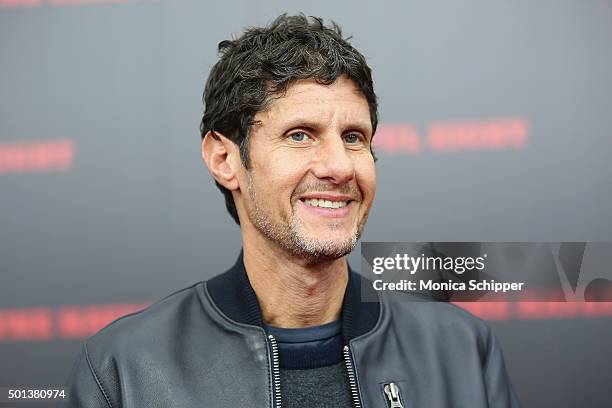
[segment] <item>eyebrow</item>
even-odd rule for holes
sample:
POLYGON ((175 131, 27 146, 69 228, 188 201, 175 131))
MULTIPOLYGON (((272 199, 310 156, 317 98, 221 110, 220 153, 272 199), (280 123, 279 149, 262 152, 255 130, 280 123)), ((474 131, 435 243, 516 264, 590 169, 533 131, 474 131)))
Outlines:
MULTIPOLYGON (((287 130, 295 128, 303 128, 308 130, 315 131, 323 127, 322 123, 319 121, 307 119, 296 117, 278 125, 287 130)), ((371 124, 368 122, 350 122, 343 127, 347 130, 355 130, 363 133, 367 136, 371 135, 372 131, 371 128, 371 124)))

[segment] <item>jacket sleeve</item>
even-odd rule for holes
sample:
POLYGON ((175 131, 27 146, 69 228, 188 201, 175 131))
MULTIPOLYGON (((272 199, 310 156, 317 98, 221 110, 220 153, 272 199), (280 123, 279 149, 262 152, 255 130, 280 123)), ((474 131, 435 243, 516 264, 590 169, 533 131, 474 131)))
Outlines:
POLYGON ((490 408, 516 408, 520 407, 519 401, 507 372, 500 344, 491 329, 487 327, 487 337, 486 342, 487 346, 485 360, 485 369, 484 376, 487 392, 488 403, 490 408))
POLYGON ((61 408, 120 408, 111 404, 107 391, 105 391, 98 375, 90 360, 86 344, 85 344, 74 365, 67 383, 67 391, 68 401, 61 408))

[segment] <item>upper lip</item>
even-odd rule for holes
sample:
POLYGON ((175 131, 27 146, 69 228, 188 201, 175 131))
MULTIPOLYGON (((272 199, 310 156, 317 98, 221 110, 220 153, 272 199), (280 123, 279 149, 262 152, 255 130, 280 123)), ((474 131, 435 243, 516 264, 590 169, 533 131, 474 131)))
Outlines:
POLYGON ((314 199, 319 199, 333 201, 351 201, 355 199, 351 196, 347 195, 340 195, 325 193, 309 193, 311 194, 307 194, 300 197, 301 200, 314 199))

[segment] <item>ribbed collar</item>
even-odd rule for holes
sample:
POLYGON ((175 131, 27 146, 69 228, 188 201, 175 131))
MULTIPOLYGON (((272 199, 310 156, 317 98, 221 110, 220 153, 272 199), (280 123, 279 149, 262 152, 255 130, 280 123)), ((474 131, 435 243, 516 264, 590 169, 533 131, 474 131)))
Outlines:
MULTIPOLYGON (((243 252, 241 251, 235 264, 227 271, 208 280, 207 285, 208 292, 215 303, 225 315, 236 322, 258 326, 264 328, 262 313, 255 293, 249 281, 243 262, 243 252)), ((352 339, 364 334, 373 329, 378 319, 380 310, 379 302, 361 302, 362 281, 364 278, 352 270, 349 265, 349 278, 343 301, 342 312, 342 332, 346 345, 352 339)), ((363 285, 364 290, 375 292, 371 285, 363 285)), ((368 299, 378 299, 376 295, 367 294, 368 299)))

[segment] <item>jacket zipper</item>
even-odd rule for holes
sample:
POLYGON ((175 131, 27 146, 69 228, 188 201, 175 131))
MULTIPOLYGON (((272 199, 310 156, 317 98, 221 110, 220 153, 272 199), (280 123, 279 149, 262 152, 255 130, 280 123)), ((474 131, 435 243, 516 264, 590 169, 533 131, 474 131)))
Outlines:
POLYGON ((389 407, 392 408, 403 408, 400 397, 399 389, 395 383, 391 382, 384 385, 383 389, 386 396, 390 404, 389 407))
MULTIPOLYGON (((267 334, 270 341, 272 356, 273 391, 273 404, 275 408, 281 408, 281 393, 280 368, 278 346, 277 342, 273 335, 267 334)), ((357 386, 357 382, 352 360, 349 346, 347 344, 344 348, 344 357, 349 379, 349 384, 354 404, 354 408, 361 408, 361 403, 357 386)), ((392 405, 393 408, 403 408, 400 402, 400 405, 392 405)))
POLYGON ((361 408, 361 403, 359 395, 356 377, 354 369, 351 355, 349 346, 345 344, 344 349, 344 358, 349 378, 349 384, 354 405, 355 408, 361 408))
POLYGON ((270 341, 272 358, 272 364, 273 386, 273 406, 276 408, 281 408, 281 395, 280 368, 278 346, 277 342, 273 335, 267 334, 270 341))

